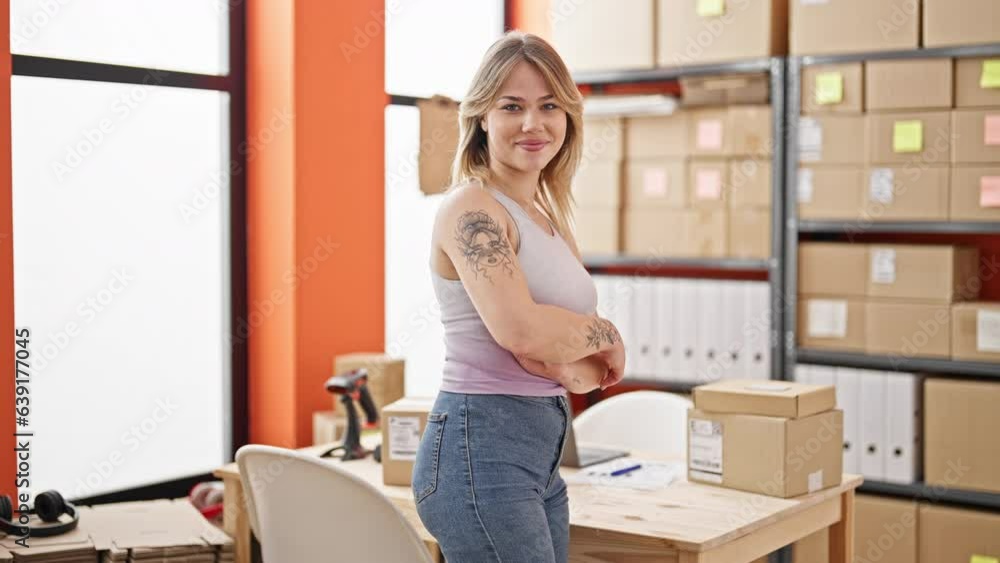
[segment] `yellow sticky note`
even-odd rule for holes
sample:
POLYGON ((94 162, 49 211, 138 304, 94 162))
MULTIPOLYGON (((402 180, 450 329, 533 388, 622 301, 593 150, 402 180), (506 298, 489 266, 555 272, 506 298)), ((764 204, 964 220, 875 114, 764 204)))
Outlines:
POLYGON ((922 121, 916 120, 908 120, 894 122, 893 141, 893 151, 896 153, 911 153, 923 151, 923 125, 922 121))
POLYGON ((843 75, 839 72, 826 72, 818 74, 815 78, 815 100, 817 104, 823 105, 839 103, 843 101, 844 88, 843 75))
POLYGON ((1000 563, 1000 559, 996 557, 987 556, 979 555, 971 555, 969 563, 1000 563))
POLYGON ((988 88, 1000 88, 1000 59, 992 59, 984 61, 980 81, 980 87, 985 89, 988 88))
POLYGON ((715 17, 724 15, 725 11, 725 0, 697 0, 697 14, 702 17, 715 17))

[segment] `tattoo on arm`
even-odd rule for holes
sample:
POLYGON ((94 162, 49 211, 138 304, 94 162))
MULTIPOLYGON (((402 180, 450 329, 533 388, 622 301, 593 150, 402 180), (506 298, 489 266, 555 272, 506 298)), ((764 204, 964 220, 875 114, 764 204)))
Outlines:
POLYGON ((620 334, 611 322, 601 318, 596 317, 592 323, 588 327, 587 342, 589 346, 599 349, 602 343, 615 344, 621 340, 620 334))
POLYGON ((513 275, 511 249, 503 230, 499 224, 484 210, 464 212, 459 218, 455 233, 456 239, 469 267, 478 278, 479 274, 492 283, 491 273, 499 271, 505 273, 509 276, 513 275))

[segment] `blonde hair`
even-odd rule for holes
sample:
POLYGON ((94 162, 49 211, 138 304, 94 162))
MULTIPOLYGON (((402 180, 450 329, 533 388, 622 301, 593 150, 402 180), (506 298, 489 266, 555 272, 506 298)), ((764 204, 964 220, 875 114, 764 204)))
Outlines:
POLYGON ((551 217, 562 234, 568 233, 573 216, 572 208, 575 203, 570 190, 572 178, 580 162, 583 142, 582 131, 582 97, 565 64, 552 46, 536 35, 514 30, 507 33, 490 47, 473 79, 468 92, 459 107, 459 141, 453 166, 451 180, 453 185, 473 180, 488 184, 491 178, 487 135, 478 125, 500 95, 500 87, 520 61, 529 62, 541 73, 551 89, 555 100, 566 113, 567 121, 565 140, 557 153, 541 172, 534 201, 551 217))

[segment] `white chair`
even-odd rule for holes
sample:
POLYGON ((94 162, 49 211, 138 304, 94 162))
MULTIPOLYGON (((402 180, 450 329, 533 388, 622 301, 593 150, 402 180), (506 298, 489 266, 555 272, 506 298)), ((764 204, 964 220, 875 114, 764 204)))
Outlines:
POLYGON ((325 563, 369 561, 383 563, 433 563, 423 542, 392 502, 370 484, 338 468, 331 462, 292 450, 260 445, 246 445, 238 450, 236 456, 251 528, 260 542, 264 563, 325 563))
POLYGON ((686 458, 686 441, 687 411, 692 405, 691 401, 679 395, 656 391, 635 391, 612 396, 584 410, 574 421, 574 431, 578 442, 599 444, 632 450, 641 450, 682 458, 686 458))

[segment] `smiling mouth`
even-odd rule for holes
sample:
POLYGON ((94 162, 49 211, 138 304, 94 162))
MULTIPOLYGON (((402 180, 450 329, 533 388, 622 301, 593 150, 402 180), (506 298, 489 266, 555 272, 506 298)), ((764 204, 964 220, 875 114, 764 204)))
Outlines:
POLYGON ((539 141, 535 142, 525 142, 517 143, 518 146, 526 150, 531 151, 536 151, 540 150, 549 143, 546 141, 539 141))

